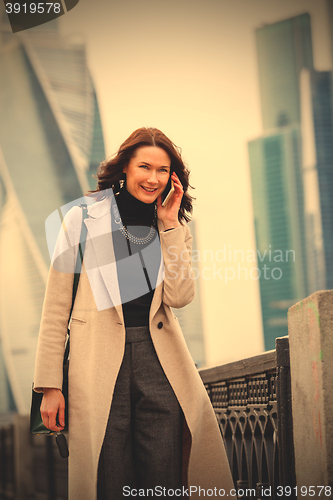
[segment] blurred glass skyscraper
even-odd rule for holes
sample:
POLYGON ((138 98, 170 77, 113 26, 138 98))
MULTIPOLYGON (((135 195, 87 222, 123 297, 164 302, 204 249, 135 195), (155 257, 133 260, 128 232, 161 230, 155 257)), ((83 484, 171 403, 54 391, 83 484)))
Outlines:
POLYGON ((0 359, 0 412, 12 411, 29 412, 36 345, 49 261, 45 235, 45 219, 55 210, 83 194, 96 184, 91 175, 105 155, 102 130, 95 90, 87 67, 84 44, 79 40, 66 41, 58 34, 56 20, 18 35, 12 35, 5 13, 0 8, 0 107, 1 111, 0 130, 0 359))
POLYGON ((303 69, 301 76, 301 105, 302 155, 304 198, 304 203, 307 267, 308 293, 323 289, 333 289, 333 140, 332 115, 331 72, 324 72, 310 71, 303 69))
POLYGON ((300 132, 297 126, 287 126, 283 131, 279 131, 250 142, 249 147, 257 252, 257 266, 260 271, 260 277, 259 281, 265 342, 266 349, 273 349, 276 337, 287 335, 287 309, 298 300, 306 297, 306 270, 305 266, 303 208, 300 157, 300 132))
POLYGON ((264 26, 256 30, 256 44, 257 48, 260 92, 262 118, 264 131, 289 124, 298 124, 300 120, 300 94, 299 79, 302 68, 313 69, 313 59, 310 15, 304 14, 299 16, 270 25, 264 26))
POLYGON ((276 337, 287 335, 287 311, 290 306, 316 290, 333 286, 332 264, 333 260, 333 206, 331 193, 333 188, 332 163, 332 130, 330 80, 330 72, 316 72, 313 67, 310 15, 303 14, 293 18, 259 28, 256 33, 261 103, 264 135, 248 143, 249 151, 258 262, 263 324, 266 349, 274 349, 276 337))

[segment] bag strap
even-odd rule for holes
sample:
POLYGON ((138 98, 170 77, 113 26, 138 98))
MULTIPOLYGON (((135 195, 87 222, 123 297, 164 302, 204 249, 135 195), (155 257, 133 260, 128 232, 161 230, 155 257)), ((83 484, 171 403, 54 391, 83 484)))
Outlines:
POLYGON ((67 332, 67 339, 65 347, 63 362, 64 369, 67 365, 69 357, 70 345, 70 331, 69 326, 74 305, 76 294, 78 287, 81 272, 83 257, 85 249, 87 230, 86 226, 83 221, 88 217, 87 208, 87 204, 78 204, 82 209, 82 222, 78 253, 76 263, 74 275, 73 290, 72 299, 72 303, 69 316, 67 332))
POLYGON ((87 232, 87 228, 83 221, 88 218, 87 208, 87 204, 78 204, 82 209, 82 222, 80 238, 78 251, 76 263, 74 274, 73 291, 72 296, 72 303, 69 316, 69 321, 70 321, 74 305, 76 295, 80 278, 82 265, 86 242, 87 232))

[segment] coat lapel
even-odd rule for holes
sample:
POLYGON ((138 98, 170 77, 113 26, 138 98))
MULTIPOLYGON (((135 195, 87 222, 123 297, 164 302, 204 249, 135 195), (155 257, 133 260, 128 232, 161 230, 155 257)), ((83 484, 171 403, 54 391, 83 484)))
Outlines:
MULTIPOLYGON (((158 284, 155 290, 150 310, 150 321, 153 321, 152 320, 159 308, 162 301, 163 286, 164 274, 164 265, 162 251, 161 253, 161 260, 158 274, 157 281, 158 284)), ((163 231, 164 227, 163 223, 159 218, 157 222, 158 223, 158 227, 159 233, 163 231)))
POLYGON ((123 315, 118 280, 116 263, 111 230, 111 201, 114 194, 108 192, 108 196, 101 201, 97 202, 88 209, 89 218, 84 221, 87 227, 88 234, 87 241, 87 249, 85 255, 87 273, 92 287, 94 296, 99 310, 106 308, 102 305, 107 303, 104 296, 105 292, 98 284, 98 271, 112 302, 109 306, 115 307, 121 321, 123 322, 123 315))

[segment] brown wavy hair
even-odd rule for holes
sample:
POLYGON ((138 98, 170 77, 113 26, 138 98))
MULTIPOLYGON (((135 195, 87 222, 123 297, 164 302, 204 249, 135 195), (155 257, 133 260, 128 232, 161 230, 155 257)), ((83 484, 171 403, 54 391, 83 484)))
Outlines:
POLYGON ((122 170, 126 167, 138 148, 146 146, 158 147, 164 150, 170 158, 171 162, 171 171, 175 171, 183 187, 184 193, 181 203, 178 215, 179 223, 183 220, 189 222, 191 218, 190 215, 193 209, 192 203, 193 197, 189 195, 188 188, 191 187, 189 183, 189 171, 182 160, 181 153, 181 149, 174 144, 166 135, 156 128, 149 128, 143 127, 134 131, 122 144, 114 157, 101 162, 97 170, 97 189, 90 193, 97 193, 97 199, 102 199, 104 195, 98 196, 99 192, 112 188, 115 194, 120 191, 121 183, 126 177, 122 170))

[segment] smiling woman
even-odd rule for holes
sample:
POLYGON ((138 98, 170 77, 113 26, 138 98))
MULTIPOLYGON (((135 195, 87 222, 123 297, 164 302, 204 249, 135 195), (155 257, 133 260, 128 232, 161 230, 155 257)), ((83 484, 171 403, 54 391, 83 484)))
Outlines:
POLYGON ((141 191, 149 196, 147 188, 157 189, 159 193, 154 192, 153 196, 140 200, 146 203, 151 203, 156 200, 159 204, 159 195, 163 193, 162 185, 165 180, 164 190, 171 174, 172 181, 177 182, 179 188, 172 199, 180 203, 179 211, 177 215, 179 222, 189 222, 193 199, 188 192, 189 186, 189 172, 182 159, 180 149, 164 134, 160 130, 153 128, 141 128, 134 131, 123 143, 114 157, 101 163, 97 173, 98 180, 97 199, 101 199, 104 195, 105 191, 112 186, 114 192, 118 193, 125 180, 127 189, 133 196, 132 188, 136 190, 137 195, 141 191), (142 170, 148 172, 143 176, 137 172, 142 170), (134 174, 128 178, 129 170, 134 174))
POLYGON ((169 156, 162 148, 151 146, 137 148, 135 155, 131 159, 129 163, 123 170, 126 175, 126 187, 130 194, 140 200, 146 203, 150 203, 156 200, 161 193, 165 190, 169 178, 171 161, 169 156))
MULTIPOLYGON (((189 173, 182 160, 180 152, 162 132, 153 128, 142 128, 135 131, 120 147, 115 157, 102 163, 97 173, 98 187, 95 193, 97 201, 88 208, 87 229, 87 243, 71 326, 71 352, 69 378, 69 500, 120 500, 130 490, 154 491, 157 499, 160 490, 177 491, 190 487, 193 499, 199 498, 200 488, 232 490, 233 484, 222 439, 210 400, 188 350, 178 322, 172 310, 187 305, 194 298, 195 286, 191 265, 192 236, 186 223, 192 210, 192 198, 188 193, 189 173), (173 181, 174 189, 167 202, 162 207, 162 195, 167 189, 169 178, 173 181), (89 269, 89 262, 99 263, 89 269)), ((62 359, 73 286, 73 274, 58 271, 51 267, 42 318, 34 384, 35 390, 44 392, 41 410, 44 425, 52 430, 62 429, 64 424, 64 399, 61 392, 62 359)), ((81 211, 75 206, 65 217, 66 236, 59 240, 58 248, 68 249, 68 238, 76 249, 81 227, 81 211)), ((75 250, 71 262, 75 262, 75 250)))

